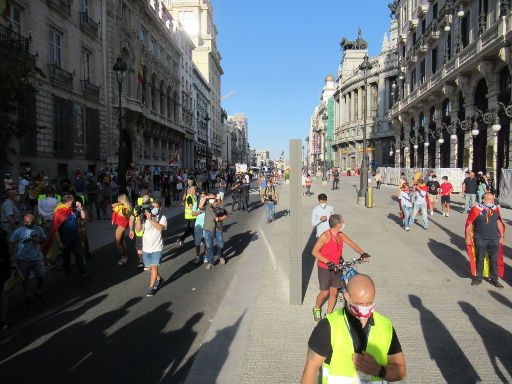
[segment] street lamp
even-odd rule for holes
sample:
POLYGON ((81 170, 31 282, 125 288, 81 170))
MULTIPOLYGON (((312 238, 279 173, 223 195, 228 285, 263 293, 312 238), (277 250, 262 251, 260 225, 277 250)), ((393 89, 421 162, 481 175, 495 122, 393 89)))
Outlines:
POLYGON ((116 74, 116 78, 118 85, 118 92, 119 114, 118 118, 119 120, 119 137, 118 160, 118 184, 122 189, 126 188, 126 174, 128 167, 128 163, 131 161, 128 149, 127 136, 127 132, 124 132, 122 117, 122 84, 126 75, 127 67, 127 63, 119 56, 116 60, 116 62, 113 67, 113 70, 116 74))
POLYGON ((457 45, 457 53, 458 53, 463 49, 462 32, 462 20, 465 14, 464 10, 461 5, 461 7, 457 13, 458 19, 458 26, 457 45))
POLYGON ((359 67, 362 72, 363 70, 364 78, 363 120, 363 157, 361 166, 360 179, 360 186, 358 196, 358 204, 362 205, 364 203, 368 185, 368 170, 367 147, 367 141, 366 137, 367 131, 367 89, 368 71, 372 69, 373 67, 369 60, 368 54, 365 54, 363 61, 359 67))

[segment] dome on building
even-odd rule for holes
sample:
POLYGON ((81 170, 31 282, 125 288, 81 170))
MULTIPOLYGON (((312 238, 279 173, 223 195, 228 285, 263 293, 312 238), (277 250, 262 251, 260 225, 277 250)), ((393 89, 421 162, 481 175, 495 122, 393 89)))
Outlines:
POLYGON ((334 76, 330 74, 325 77, 325 82, 335 81, 334 76))

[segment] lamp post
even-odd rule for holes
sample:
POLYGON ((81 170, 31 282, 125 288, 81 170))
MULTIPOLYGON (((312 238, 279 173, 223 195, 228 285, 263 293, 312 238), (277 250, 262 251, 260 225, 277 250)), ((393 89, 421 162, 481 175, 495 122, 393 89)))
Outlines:
POLYGON ((458 25, 457 44, 457 53, 458 53, 463 49, 462 32, 462 20, 465 14, 464 10, 461 5, 461 7, 457 13, 458 21, 458 25))
POLYGON ((118 184, 123 191, 126 187, 126 173, 128 168, 128 164, 131 160, 128 152, 127 133, 124 132, 122 116, 122 84, 126 74, 127 68, 127 63, 120 57, 118 57, 113 67, 113 70, 116 74, 116 78, 118 85, 118 94, 119 114, 118 118, 119 132, 118 164, 118 184))
POLYGON ((358 204, 362 206, 365 202, 365 198, 367 190, 368 184, 368 170, 367 147, 367 138, 366 140, 367 132, 367 86, 368 72, 373 67, 370 62, 367 54, 365 54, 363 62, 359 67, 360 70, 363 71, 364 77, 364 88, 363 111, 363 157, 361 166, 360 179, 360 186, 358 196, 358 204))

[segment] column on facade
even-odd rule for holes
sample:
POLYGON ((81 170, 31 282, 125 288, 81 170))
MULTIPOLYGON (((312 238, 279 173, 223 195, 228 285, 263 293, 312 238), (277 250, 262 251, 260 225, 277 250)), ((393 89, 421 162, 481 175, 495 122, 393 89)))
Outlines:
MULTIPOLYGON (((438 132, 443 125, 442 114, 443 113, 442 108, 442 104, 438 103, 435 106, 435 114, 436 130, 437 128, 438 132)), ((439 138, 435 140, 436 149, 435 154, 435 168, 439 168, 441 164, 441 145, 438 140, 439 138)), ((442 131, 440 137, 440 138, 443 137, 442 131)))
POLYGON ((378 102, 378 106, 377 117, 382 117, 386 116, 387 107, 389 104, 389 92, 387 92, 389 85, 390 87, 389 81, 390 80, 383 77, 379 77, 378 88, 378 100, 381 100, 381 102, 378 102))
POLYGON ((435 143, 430 142, 430 136, 428 132, 430 128, 430 114, 427 110, 427 112, 423 112, 424 118, 424 135, 423 139, 424 143, 429 142, 429 146, 424 145, 423 146, 424 165, 426 166, 429 162, 429 147, 431 145, 435 145, 435 143))
MULTIPOLYGON (((450 136, 450 168, 457 168, 457 160, 459 151, 458 144, 458 140, 452 140, 450 136)), ((460 108, 459 103, 459 97, 451 97, 450 101, 452 108, 450 115, 451 123, 457 122, 458 118, 458 112, 460 108)), ((456 126, 452 133, 457 134, 456 126)), ((457 95, 459 93, 454 93, 457 95)))
POLYGON ((410 139, 410 126, 409 128, 410 116, 405 114, 402 118, 402 127, 404 134, 405 147, 404 150, 404 162, 405 168, 409 168, 414 165, 410 165, 410 152, 411 148, 410 139))
MULTIPOLYGON (((492 164, 488 164, 486 160, 486 168, 491 166, 495 176, 498 174, 497 164, 498 144, 498 134, 491 129, 491 125, 494 123, 490 123, 487 128, 487 148, 492 148, 492 164)), ((488 100, 488 104, 489 110, 493 109, 499 101, 499 97, 500 91, 498 87, 498 83, 494 82, 489 91, 487 96, 488 100)))
MULTIPOLYGON (((463 166, 470 169, 473 163, 473 141, 471 133, 472 126, 464 133, 464 151, 467 147, 468 151, 468 157, 464 156, 463 166)), ((473 97, 464 97, 465 119, 471 119, 474 114, 474 101, 473 97)))

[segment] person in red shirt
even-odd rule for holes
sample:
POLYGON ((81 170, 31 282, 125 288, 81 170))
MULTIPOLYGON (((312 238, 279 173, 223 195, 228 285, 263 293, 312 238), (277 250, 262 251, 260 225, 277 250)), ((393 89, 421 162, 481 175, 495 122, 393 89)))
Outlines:
POLYGON ((368 256, 365 252, 345 234, 342 232, 345 226, 342 216, 338 214, 334 214, 329 217, 329 229, 322 233, 318 239, 312 251, 312 255, 317 259, 320 290, 316 300, 315 306, 313 309, 314 320, 318 322, 322 319, 321 312, 321 307, 327 297, 328 297, 327 315, 331 313, 335 306, 338 294, 338 290, 342 287, 341 273, 337 268, 342 259, 343 243, 347 244, 362 256, 368 256))
POLYGON ((443 175, 442 180, 443 181, 440 186, 441 194, 441 200, 442 210, 443 216, 447 217, 449 216, 450 208, 450 197, 453 190, 453 185, 449 182, 448 181, 448 177, 443 175))

